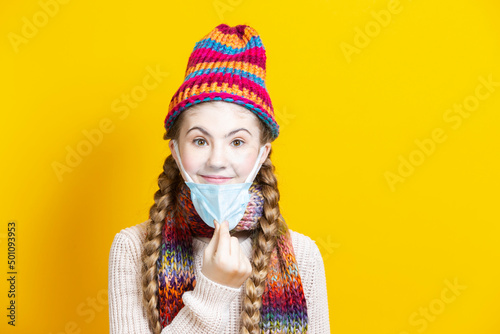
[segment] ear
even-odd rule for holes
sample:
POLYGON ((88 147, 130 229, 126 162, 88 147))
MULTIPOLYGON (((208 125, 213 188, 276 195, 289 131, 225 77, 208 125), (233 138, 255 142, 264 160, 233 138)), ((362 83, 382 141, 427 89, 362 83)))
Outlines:
POLYGON ((266 160, 270 152, 272 145, 271 143, 267 143, 263 146, 265 147, 264 152, 261 157, 260 162, 260 164, 263 164, 266 160))
MULTIPOLYGON (((169 148, 174 159, 178 167, 180 173, 184 181, 186 181, 187 180, 184 174, 181 170, 180 163, 179 165, 179 160, 177 154, 175 150, 174 144, 174 140, 170 140, 168 144, 169 148)), ((177 144, 179 144, 178 141, 177 144)))
POLYGON ((178 159, 177 155, 175 151, 174 145, 174 141, 172 140, 170 140, 168 144, 169 148, 174 159, 178 164, 178 159))

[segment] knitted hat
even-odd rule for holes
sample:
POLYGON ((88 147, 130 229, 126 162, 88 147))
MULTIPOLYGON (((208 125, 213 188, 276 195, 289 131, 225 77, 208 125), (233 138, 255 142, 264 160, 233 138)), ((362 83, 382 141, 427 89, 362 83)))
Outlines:
POLYGON ((258 33, 252 27, 245 25, 239 25, 232 27, 225 24, 220 24, 196 43, 189 59, 185 74, 185 79, 170 101, 168 113, 165 120, 165 129, 168 131, 179 114, 190 106, 206 101, 223 101, 235 103, 247 108, 254 113, 271 129, 274 140, 279 134, 279 126, 275 120, 273 107, 265 85, 266 69, 266 52, 258 33))

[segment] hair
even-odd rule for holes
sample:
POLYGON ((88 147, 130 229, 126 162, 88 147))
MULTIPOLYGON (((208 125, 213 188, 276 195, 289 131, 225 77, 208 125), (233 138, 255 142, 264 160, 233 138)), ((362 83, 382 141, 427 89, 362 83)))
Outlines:
MULTIPOLYGON (((267 275, 267 270, 271 254, 276 246, 280 230, 288 228, 281 216, 279 206, 280 195, 275 174, 275 167, 272 163, 270 158, 272 151, 272 147, 256 178, 256 182, 261 185, 264 199, 264 212, 259 221, 259 226, 251 233, 253 255, 251 260, 252 272, 245 284, 245 293, 241 315, 241 325, 240 334, 259 334, 260 311, 262 304, 262 297, 265 287, 267 275)), ((164 162, 163 171, 158 178, 158 184, 159 188, 154 195, 154 203, 150 209, 150 217, 147 224, 147 233, 144 250, 142 256, 142 266, 141 270, 143 293, 142 303, 147 315, 148 323, 154 334, 160 334, 162 327, 160 321, 158 306, 158 274, 156 264, 159 258, 162 239, 162 231, 167 213, 175 209, 176 196, 182 184, 183 180, 173 156, 169 155, 164 162)), ((184 110, 178 117, 170 129, 164 135, 164 139, 178 139, 185 112, 184 110)), ((261 146, 274 140, 270 128, 252 112, 259 121, 261 146)), ((221 101, 207 101, 201 103, 229 103, 221 101)), ((198 104, 191 107, 195 108, 198 104)))

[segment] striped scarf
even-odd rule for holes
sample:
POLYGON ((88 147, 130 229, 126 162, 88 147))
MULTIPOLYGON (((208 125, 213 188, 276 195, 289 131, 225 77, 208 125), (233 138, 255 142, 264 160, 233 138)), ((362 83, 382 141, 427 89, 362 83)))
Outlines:
MULTIPOLYGON (((193 290, 196 284, 196 278, 194 272, 194 260, 192 244, 192 238, 196 236, 211 238, 214 232, 213 228, 204 223, 197 213, 191 201, 189 188, 183 183, 177 197, 175 208, 166 218, 162 233, 162 241, 160 249, 160 256, 157 262, 159 290, 159 303, 160 321, 163 328, 170 324, 179 311, 184 307, 182 296, 184 292, 193 290)), ((271 254, 265 286, 262 298, 260 329, 261 333, 271 334, 284 333, 307 333, 308 323, 306 302, 289 231, 285 224, 277 240, 277 245, 271 254)), ((259 220, 263 213, 264 198, 260 187, 255 181, 249 189, 251 198, 243 217, 236 227, 232 231, 254 230, 259 226, 259 220)))

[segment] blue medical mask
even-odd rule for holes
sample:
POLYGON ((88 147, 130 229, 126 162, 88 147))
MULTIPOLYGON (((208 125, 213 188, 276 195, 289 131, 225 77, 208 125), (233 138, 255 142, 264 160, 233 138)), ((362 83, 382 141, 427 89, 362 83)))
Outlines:
POLYGON ((177 142, 173 140, 176 153, 178 158, 179 166, 186 180, 186 184, 190 189, 191 199, 198 214, 207 225, 214 228, 214 218, 220 225, 226 219, 229 223, 229 230, 233 230, 243 217, 250 198, 249 189, 253 182, 261 166, 259 162, 266 146, 261 146, 257 160, 252 170, 244 183, 232 184, 205 184, 195 183, 185 170, 184 170, 178 149, 177 142))

